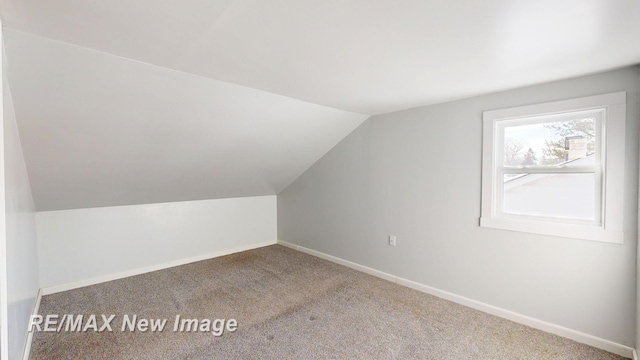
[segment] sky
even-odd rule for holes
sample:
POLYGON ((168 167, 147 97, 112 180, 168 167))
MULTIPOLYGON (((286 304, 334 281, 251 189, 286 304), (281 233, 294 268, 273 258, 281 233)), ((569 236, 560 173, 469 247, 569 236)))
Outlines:
POLYGON ((541 159, 543 155, 543 151, 541 150, 546 149, 545 140, 556 140, 563 139, 561 136, 557 135, 555 130, 546 128, 540 123, 538 124, 516 126, 505 127, 505 142, 514 141, 518 141, 524 144, 523 154, 530 148, 534 151, 537 157, 541 159))

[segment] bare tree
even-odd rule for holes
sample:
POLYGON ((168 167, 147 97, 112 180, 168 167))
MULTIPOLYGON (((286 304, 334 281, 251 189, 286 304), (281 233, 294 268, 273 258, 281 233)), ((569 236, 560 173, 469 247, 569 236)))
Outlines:
POLYGON ((505 160, 504 158, 505 165, 519 165, 518 158, 524 148, 524 144, 520 141, 512 140, 508 140, 505 144, 505 150, 504 154, 505 160))
POLYGON ((552 162, 565 159, 567 149, 566 138, 572 136, 580 135, 587 139, 587 152, 592 153, 595 149, 595 135, 596 131, 595 126, 596 122, 594 118, 589 117, 569 121, 544 124, 544 128, 553 129, 559 138, 555 140, 545 140, 546 147, 543 151, 543 154, 552 162))
POLYGON ((595 139, 595 119, 590 117, 588 118, 577 119, 569 121, 543 124, 545 128, 554 129, 556 133, 564 138, 565 137, 575 135, 582 135, 588 139, 595 139))
POLYGON ((545 157, 545 162, 550 164, 554 164, 565 159, 566 154, 565 143, 565 139, 560 139, 558 140, 545 140, 546 148, 542 150, 543 154, 545 157))

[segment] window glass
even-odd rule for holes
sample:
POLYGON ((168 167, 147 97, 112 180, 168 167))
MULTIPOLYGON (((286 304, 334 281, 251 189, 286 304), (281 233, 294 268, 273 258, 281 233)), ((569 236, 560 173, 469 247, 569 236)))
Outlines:
MULTIPOLYGON (((554 166, 568 164, 576 165, 573 161, 586 158, 595 153, 596 149, 596 133, 597 117, 592 114, 585 115, 561 121, 553 121, 519 124, 520 122, 504 127, 503 166, 508 167, 531 166, 554 166)), ((595 164, 593 156, 587 161, 591 165, 595 164)), ((586 165, 583 160, 580 165, 586 165)))
POLYGON ((596 220, 596 181, 593 173, 536 173, 534 174, 505 174, 503 187, 502 208, 503 213, 533 216, 552 217, 569 219, 596 220))

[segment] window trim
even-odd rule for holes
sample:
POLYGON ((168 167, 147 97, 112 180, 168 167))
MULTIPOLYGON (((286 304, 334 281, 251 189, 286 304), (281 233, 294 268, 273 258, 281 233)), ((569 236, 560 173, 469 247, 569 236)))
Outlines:
POLYGON ((555 236, 623 244, 623 228, 625 140, 626 112, 626 91, 607 94, 482 112, 483 113, 482 199, 480 226, 484 227, 555 236), (600 156, 604 157, 602 164, 602 205, 601 218, 598 225, 583 224, 578 221, 512 216, 502 216, 496 212, 498 194, 496 190, 498 183, 496 157, 498 142, 497 130, 501 121, 535 117, 552 116, 568 113, 604 109, 600 156))

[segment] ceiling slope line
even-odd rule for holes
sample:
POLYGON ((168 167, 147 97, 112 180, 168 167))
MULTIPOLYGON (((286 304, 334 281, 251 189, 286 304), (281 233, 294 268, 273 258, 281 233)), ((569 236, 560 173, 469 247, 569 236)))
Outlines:
POLYGON ((356 115, 369 116, 373 114, 369 114, 342 109, 316 103, 264 90, 248 86, 221 80, 197 74, 163 66, 115 54, 106 52, 96 49, 52 38, 30 32, 9 27, 4 27, 5 31, 15 32, 57 43, 72 47, 90 51, 95 53, 120 59, 136 63, 179 74, 185 75, 199 79, 222 83, 258 92, 289 99, 303 103, 328 109, 339 111, 356 115))

